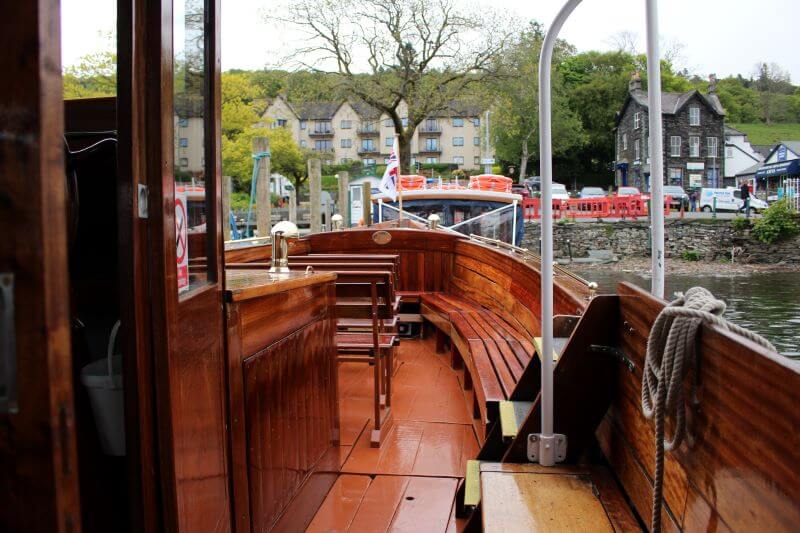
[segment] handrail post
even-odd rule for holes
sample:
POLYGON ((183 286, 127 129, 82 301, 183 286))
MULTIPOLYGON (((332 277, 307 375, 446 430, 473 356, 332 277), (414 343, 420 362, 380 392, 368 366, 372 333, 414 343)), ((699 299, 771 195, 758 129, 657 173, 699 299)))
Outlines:
POLYGON ((652 272, 651 293, 658 298, 664 298, 664 207, 663 184, 663 152, 661 98, 661 83, 657 0, 646 0, 647 56, 648 84, 649 131, 657 134, 650 134, 650 143, 649 152, 651 160, 651 172, 650 176, 651 194, 651 250, 652 272))
POLYGON ((566 439, 561 435, 562 442, 558 443, 553 431, 553 234, 552 176, 551 79, 552 57, 558 34, 563 24, 577 6, 582 0, 568 0, 557 14, 544 39, 540 55, 539 70, 539 100, 541 199, 541 230, 542 242, 540 271, 541 275, 541 315, 542 341, 541 368, 541 435, 529 437, 528 456, 544 466, 554 466, 556 459, 565 457, 566 439))

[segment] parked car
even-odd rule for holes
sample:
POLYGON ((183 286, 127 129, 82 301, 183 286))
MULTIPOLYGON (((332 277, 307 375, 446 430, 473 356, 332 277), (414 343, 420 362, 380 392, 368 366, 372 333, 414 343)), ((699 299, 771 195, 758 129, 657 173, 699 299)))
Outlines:
POLYGON ((663 187, 663 192, 664 196, 670 196, 671 198, 670 206, 676 209, 680 209, 681 205, 687 210, 689 206, 689 197, 682 187, 667 185, 663 187))
MULTIPOLYGON (((744 209, 744 202, 741 198, 739 189, 732 187, 726 188, 702 188, 700 195, 700 210, 707 212, 711 212, 714 208, 714 199, 716 199, 716 209, 719 211, 740 211, 744 209)), ((750 213, 755 213, 763 210, 767 208, 767 203, 755 197, 751 196, 749 209, 750 213)))
POLYGON ((522 199, 531 197, 531 192, 529 188, 525 185, 521 184, 513 184, 511 190, 512 193, 521 195, 524 198, 522 199))
POLYGON ((552 185, 552 198, 555 200, 568 200, 570 197, 565 185, 558 183, 554 182, 552 185))
POLYGON ((641 194, 640 190, 636 187, 626 186, 619 186, 616 192, 616 196, 640 196, 641 194))
POLYGON ((579 194, 579 198, 602 198, 606 196, 606 191, 600 187, 591 187, 587 186, 582 188, 579 194))
POLYGON ((620 186, 616 191, 615 195, 619 197, 638 196, 643 200, 648 200, 651 196, 648 194, 643 194, 637 187, 627 186, 620 186))

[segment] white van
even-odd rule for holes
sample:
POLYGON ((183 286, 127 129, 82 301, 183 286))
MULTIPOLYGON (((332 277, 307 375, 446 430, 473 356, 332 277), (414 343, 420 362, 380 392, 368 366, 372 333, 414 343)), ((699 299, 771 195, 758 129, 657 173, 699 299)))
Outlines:
MULTIPOLYGON (((744 203, 742 199, 740 190, 734 187, 726 188, 702 188, 700 195, 700 210, 710 212, 714 209, 714 198, 716 198, 716 209, 719 211, 743 211, 744 203)), ((763 201, 751 195, 749 209, 750 213, 755 213, 763 210, 767 208, 767 204, 763 201)))

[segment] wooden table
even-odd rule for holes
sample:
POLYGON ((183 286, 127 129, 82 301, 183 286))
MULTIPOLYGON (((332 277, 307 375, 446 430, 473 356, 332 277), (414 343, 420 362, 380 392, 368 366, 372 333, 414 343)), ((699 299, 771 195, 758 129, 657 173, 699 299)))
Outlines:
MULTIPOLYGON (((237 531, 260 531, 268 529, 304 483, 316 473, 338 471, 338 444, 339 416, 337 390, 335 332, 335 273, 318 273, 292 272, 275 276, 263 270, 232 270, 227 272, 226 294, 230 424, 234 506, 237 531)), ((329 486, 320 489, 322 499, 329 486)))

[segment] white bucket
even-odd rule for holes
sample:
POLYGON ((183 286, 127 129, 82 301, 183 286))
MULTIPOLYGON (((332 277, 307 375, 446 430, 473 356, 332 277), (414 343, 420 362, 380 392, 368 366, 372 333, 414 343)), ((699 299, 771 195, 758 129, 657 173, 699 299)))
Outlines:
POLYGON ((121 322, 117 321, 113 327, 109 339, 106 358, 95 361, 85 366, 81 372, 81 380, 88 392, 103 452, 107 455, 116 456, 125 456, 125 446, 124 401, 122 373, 122 355, 113 353, 115 341, 121 322))

